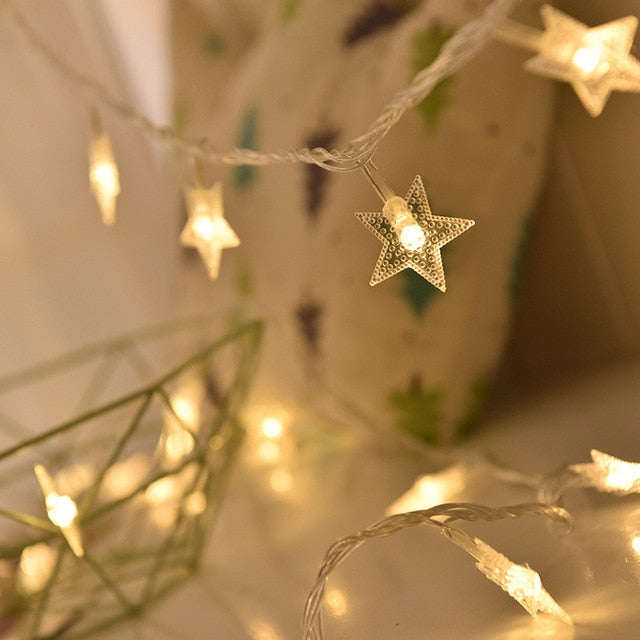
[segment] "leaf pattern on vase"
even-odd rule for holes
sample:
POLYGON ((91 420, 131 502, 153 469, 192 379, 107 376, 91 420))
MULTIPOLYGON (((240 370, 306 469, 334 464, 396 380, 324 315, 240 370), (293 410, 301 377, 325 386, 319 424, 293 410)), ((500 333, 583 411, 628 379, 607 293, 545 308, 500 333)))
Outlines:
MULTIPOLYGON (((411 47, 411 70, 415 74, 432 64, 437 57, 443 45, 456 31, 451 28, 446 28, 440 25, 434 25, 422 31, 415 33, 410 43, 411 47)), ((454 76, 447 76, 439 81, 425 98, 415 107, 429 131, 434 131, 443 112, 451 101, 450 91, 454 76)))
POLYGON ((280 19, 282 23, 286 23, 293 19, 297 14, 300 8, 301 0, 281 0, 279 14, 280 19))
POLYGON ((422 318, 426 310, 432 301, 439 295, 439 291, 434 287, 420 275, 411 269, 406 269, 398 274, 401 283, 400 292, 401 297, 406 301, 417 319, 422 318))
POLYGON ((407 387, 392 390, 388 398, 389 404, 394 414, 397 427, 408 432, 425 442, 436 443, 441 439, 442 414, 441 407, 444 396, 444 389, 435 387, 427 389, 424 388, 420 374, 415 373, 411 377, 407 387))
MULTIPOLYGON (((258 109, 254 106, 250 106, 246 111, 242 120, 236 146, 240 148, 249 149, 257 149, 258 127, 258 109)), ((250 165, 240 165, 235 168, 234 173, 234 184, 239 189, 244 189, 250 186, 254 182, 257 172, 257 167, 250 165)))
POLYGON ((350 47, 384 29, 390 28, 416 7, 420 3, 416 0, 372 0, 365 8, 347 27, 344 32, 343 41, 344 46, 350 47))
POLYGON ((470 383, 465 408, 462 417, 457 426, 456 433, 456 437, 460 438, 464 438, 471 435, 475 430, 479 423, 489 395, 490 389, 490 376, 482 375, 470 383))
MULTIPOLYGON (((306 211, 310 220, 314 222, 317 220, 320 210, 325 200, 327 186, 331 177, 332 173, 316 165, 309 164, 304 167, 305 175, 306 211)), ((330 149, 336 142, 339 136, 339 132, 331 127, 327 127, 316 132, 311 135, 305 140, 304 145, 306 148, 322 147, 330 149)))
POLYGON ((323 306, 314 298, 306 297, 297 307, 294 311, 298 329, 306 345, 313 354, 318 354, 320 348, 321 322, 324 310, 323 306))

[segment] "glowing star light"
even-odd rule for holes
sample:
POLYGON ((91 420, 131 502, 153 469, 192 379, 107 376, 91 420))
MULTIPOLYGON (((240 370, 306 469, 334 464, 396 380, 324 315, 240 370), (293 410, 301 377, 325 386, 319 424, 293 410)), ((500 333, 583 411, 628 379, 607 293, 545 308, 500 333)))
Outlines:
POLYGON ((120 192, 119 171, 114 159, 109 138, 104 132, 96 114, 94 112, 92 122, 92 137, 89 156, 89 180, 93 194, 97 202, 105 225, 112 225, 115 221, 116 200, 120 192))
POLYGON ((590 451, 593 462, 581 464, 571 465, 570 470, 588 480, 590 485, 604 492, 624 494, 640 493, 640 463, 627 462, 594 449, 590 451))
POLYGON ((45 499, 45 504, 48 516, 52 523, 59 528, 67 541, 71 549, 76 556, 82 557, 84 553, 80 532, 76 523, 77 513, 77 507, 74 501, 68 495, 60 495, 56 490, 53 480, 45 468, 42 465, 38 464, 34 466, 34 471, 45 499))
POLYGON ((506 25, 500 29, 497 35, 503 39, 536 51, 538 55, 526 62, 526 68, 534 73, 570 83, 587 110, 594 117, 600 115, 612 90, 640 92, 640 62, 630 53, 639 20, 634 16, 625 17, 596 27, 590 28, 551 6, 545 5, 540 10, 546 30, 542 33, 516 25, 506 25))
MULTIPOLYGON (((432 215, 422 181, 417 175, 404 199, 395 195, 386 188, 377 190, 385 202, 382 212, 356 212, 356 216, 382 243, 382 249, 370 281, 372 287, 404 269, 411 268, 444 293, 446 289, 445 278, 440 249, 475 224, 473 220, 432 215)), ((379 177, 375 175, 376 187, 380 187, 379 177)), ((372 179, 371 175, 366 171, 368 177, 372 179)))
POLYGON ((474 541, 478 554, 477 568, 489 579, 499 586, 516 600, 530 615, 535 616, 541 611, 569 624, 573 624, 571 618, 555 601, 543 587, 538 573, 527 566, 513 563, 508 558, 476 537, 474 541))
POLYGON ((196 187, 186 187, 185 196, 189 212, 189 217, 180 237, 180 242, 185 246, 195 247, 200 254, 206 266, 210 278, 214 279, 218 277, 222 249, 239 246, 240 242, 237 236, 223 216, 222 189, 221 183, 217 183, 212 188, 196 187))

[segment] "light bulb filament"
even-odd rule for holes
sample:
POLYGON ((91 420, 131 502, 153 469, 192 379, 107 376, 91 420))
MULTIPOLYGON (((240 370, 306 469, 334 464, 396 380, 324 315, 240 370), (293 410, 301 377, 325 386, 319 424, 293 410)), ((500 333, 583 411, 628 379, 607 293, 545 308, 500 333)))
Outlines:
POLYGON ((408 251, 420 251, 426 243, 427 236, 423 228, 419 225, 404 199, 398 196, 395 196, 387 200, 383 208, 383 212, 389 221, 393 229, 397 235, 403 247, 408 251))

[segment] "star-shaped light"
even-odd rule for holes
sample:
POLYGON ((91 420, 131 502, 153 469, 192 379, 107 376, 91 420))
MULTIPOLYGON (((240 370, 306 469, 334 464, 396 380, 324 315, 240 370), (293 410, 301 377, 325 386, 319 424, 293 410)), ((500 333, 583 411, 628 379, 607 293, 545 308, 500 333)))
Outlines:
POLYGON ((446 291, 445 277, 440 250, 443 246, 467 230, 475 224, 473 220, 432 215, 422 181, 420 176, 416 176, 405 199, 395 196, 387 200, 381 212, 358 212, 354 215, 381 241, 383 246, 370 281, 371 286, 376 285, 406 268, 411 268, 440 290, 446 291))
POLYGON ((222 249, 239 246, 240 242, 237 236, 224 217, 222 199, 222 185, 217 183, 211 188, 198 187, 186 187, 185 196, 189 212, 189 217, 185 226, 180 235, 180 242, 185 246, 195 247, 200 254, 206 266, 210 278, 214 279, 218 277, 222 249))
POLYGON ((543 587, 539 574, 528 566, 514 563, 505 556, 478 538, 474 538, 478 560, 476 567, 489 579, 498 585, 518 602, 530 615, 535 616, 540 612, 548 614, 568 624, 572 624, 572 620, 543 587))
POLYGON ((546 5, 540 8, 545 30, 540 37, 537 56, 527 61, 526 68, 541 75, 569 82, 587 110, 594 117, 599 115, 612 91, 640 91, 640 62, 630 52, 639 20, 634 16, 625 17, 596 27, 590 28, 553 7, 546 5))
POLYGON ((68 495, 60 495, 57 491, 53 480, 43 465, 38 464, 34 466, 34 471, 44 497, 47 514, 51 522, 60 529, 74 554, 79 557, 84 556, 84 551, 80 531, 76 523, 78 513, 76 504, 68 495))
POLYGON ((640 493, 640 463, 628 462, 594 449, 591 451, 592 463, 577 464, 569 466, 570 470, 588 480, 593 487, 606 492, 623 494, 640 493))
POLYGON ((119 171, 114 159, 109 138, 103 131, 93 133, 89 155, 89 179, 92 191, 100 210, 104 225, 112 225, 115 221, 116 200, 120 192, 119 171))

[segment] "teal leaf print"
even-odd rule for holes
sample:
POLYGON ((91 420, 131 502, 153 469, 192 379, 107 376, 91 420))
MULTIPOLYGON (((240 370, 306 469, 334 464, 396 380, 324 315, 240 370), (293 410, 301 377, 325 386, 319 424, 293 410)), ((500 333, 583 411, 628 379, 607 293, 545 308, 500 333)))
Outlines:
POLYGON ((409 381, 408 387, 392 390, 388 399, 391 408, 395 415, 397 426, 425 442, 434 443, 438 442, 441 436, 440 429, 442 421, 441 406, 444 395, 444 389, 438 388, 424 389, 419 374, 414 374, 409 381))
MULTIPOLYGON (((415 33, 411 42, 411 64, 414 74, 429 66, 437 57, 444 43, 455 33, 455 29, 445 28, 437 24, 421 32, 415 33)), ((450 102, 450 89, 453 80, 453 76, 447 76, 439 81, 433 88, 429 95, 415 107, 429 130, 434 130, 444 110, 450 102)))
MULTIPOLYGON (((242 121, 239 135, 237 139, 237 147, 245 149, 257 149, 258 125, 258 112, 256 108, 252 106, 247 109, 242 121)), ((246 165, 240 165, 234 169, 234 183, 237 188, 243 189, 248 187, 255 181, 257 170, 256 166, 246 165)))
POLYGON ((431 301, 439 294, 438 290, 434 287, 420 275, 412 269, 406 269, 397 274, 399 275, 401 284, 400 295, 408 304, 417 319, 422 318, 431 301))

